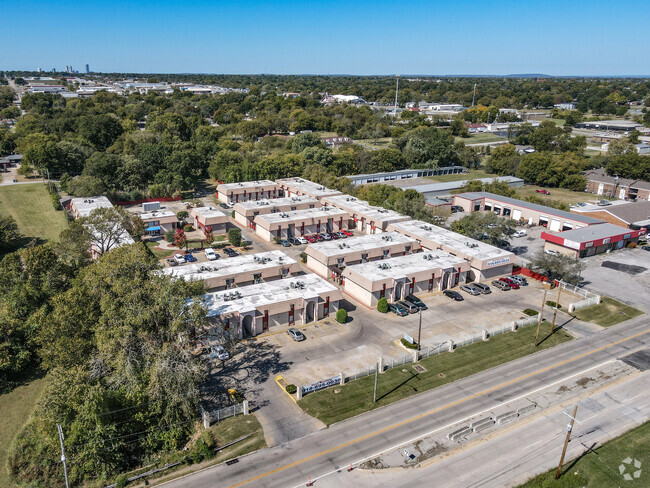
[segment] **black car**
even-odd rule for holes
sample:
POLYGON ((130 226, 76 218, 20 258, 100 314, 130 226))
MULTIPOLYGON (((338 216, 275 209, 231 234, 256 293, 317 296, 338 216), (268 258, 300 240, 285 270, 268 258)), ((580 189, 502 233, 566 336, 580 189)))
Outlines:
POLYGON ((451 207, 451 212, 454 213, 463 212, 464 210, 465 209, 461 206, 453 205, 451 207))
POLYGON ((395 313, 396 315, 401 316, 408 316, 409 314, 407 310, 403 307, 397 303, 392 303, 390 304, 389 305, 389 310, 395 313))
POLYGON ((229 207, 226 203, 222 203, 221 202, 220 207, 225 209, 229 209, 229 207))
POLYGON ((462 296, 457 292, 452 290, 444 290, 443 293, 446 296, 454 300, 455 301, 462 301, 464 300, 462 296))
POLYGON ((298 239, 294 237, 291 237, 287 239, 291 244, 295 245, 299 245, 302 243, 298 239))
POLYGON ((234 249, 230 248, 226 248, 222 251, 230 257, 234 257, 239 255, 234 249))
POLYGON ((405 301, 410 303, 417 307, 420 310, 427 310, 427 307, 420 299, 413 295, 408 295, 405 299, 405 301))
POLYGON ((641 249, 646 251, 650 251, 650 246, 646 245, 645 245, 641 247, 641 249))

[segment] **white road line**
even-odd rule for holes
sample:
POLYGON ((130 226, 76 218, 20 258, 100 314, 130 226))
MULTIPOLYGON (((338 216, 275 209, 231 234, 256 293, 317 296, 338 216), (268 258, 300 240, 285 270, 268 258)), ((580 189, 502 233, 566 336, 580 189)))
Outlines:
MULTIPOLYGON (((616 359, 611 359, 609 360, 566 377, 559 380, 498 404, 472 414, 464 418, 435 429, 427 433, 419 435, 409 440, 382 450, 376 453, 351 463, 351 465, 356 466, 366 461, 379 456, 387 452, 395 450, 410 444, 439 432, 450 428, 459 423, 465 422, 473 418, 495 409, 506 405, 509 403, 517 401, 528 396, 539 392, 583 374, 611 363, 619 361, 616 359)), ((341 468, 336 469, 317 477, 311 478, 313 482, 339 472, 346 468, 350 463, 346 463, 341 468)), ((301 488, 305 483, 301 483, 293 488, 301 488)))
POLYGON ((523 449, 527 449, 536 445, 544 441, 542 440, 539 441, 534 443, 529 445, 530 446, 528 446, 523 449))

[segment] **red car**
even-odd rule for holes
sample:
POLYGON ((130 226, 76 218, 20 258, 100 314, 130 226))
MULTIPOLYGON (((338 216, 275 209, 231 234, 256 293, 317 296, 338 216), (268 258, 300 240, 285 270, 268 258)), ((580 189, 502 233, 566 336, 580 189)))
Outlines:
POLYGON ((354 234, 351 232, 344 230, 339 231, 349 237, 353 237, 354 234))
POLYGON ((317 242, 318 238, 313 235, 307 235, 303 237, 310 243, 314 243, 317 242))
POLYGON ((518 289, 520 288, 519 284, 507 278, 501 278, 498 280, 507 283, 510 287, 512 289, 518 289))
POLYGON ((542 189, 536 189, 536 192, 539 193, 546 195, 550 195, 551 194, 548 190, 542 189))

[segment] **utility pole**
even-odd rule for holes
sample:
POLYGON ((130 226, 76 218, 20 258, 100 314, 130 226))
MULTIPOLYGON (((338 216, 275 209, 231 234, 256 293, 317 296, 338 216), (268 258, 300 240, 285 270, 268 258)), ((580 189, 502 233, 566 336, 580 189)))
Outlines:
POLYGON ((64 470, 66 488, 69 488, 69 484, 67 470, 66 460, 64 446, 64 436, 62 430, 61 424, 57 424, 58 431, 60 440, 61 452, 61 460, 63 464, 64 470))
POLYGON ((567 427, 567 432, 562 452, 558 468, 556 472, 555 479, 558 479, 560 475, 561 469, 564 459, 574 423, 578 407, 578 403, 574 407, 573 413, 570 419, 571 419, 567 427))
POLYGON ((394 109, 394 116, 395 118, 397 114, 398 100, 399 80, 399 75, 396 75, 396 80, 397 78, 396 85, 396 91, 394 109))
POLYGON ((540 313, 539 311, 538 324, 535 340, 535 347, 539 346, 538 345, 539 332, 540 330, 541 324, 543 320, 543 313, 546 300, 547 292, 546 288, 543 294, 543 298, 540 313))
POLYGON ((378 374, 379 366, 377 362, 376 367, 376 372, 374 386, 373 403, 376 403, 377 392, 378 374))
POLYGON ((554 327, 558 310, 560 305, 559 302, 561 294, 562 286, 562 282, 561 279, 558 283, 558 293, 555 305, 556 305, 555 308, 552 322, 551 327, 551 331, 550 329, 551 335, 554 331, 554 327))
POLYGON ((419 311, 419 327, 418 331, 417 350, 420 351, 421 349, 420 343, 421 335, 421 327, 422 323, 421 308, 419 311))
POLYGON ((473 108, 475 104, 475 100, 476 90, 477 84, 475 82, 474 86, 473 95, 472 106, 473 108))

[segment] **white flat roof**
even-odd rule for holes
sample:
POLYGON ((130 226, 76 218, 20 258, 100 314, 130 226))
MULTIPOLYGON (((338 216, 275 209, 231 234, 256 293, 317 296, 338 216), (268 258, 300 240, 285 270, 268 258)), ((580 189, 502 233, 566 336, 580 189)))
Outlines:
POLYGON ((374 220, 388 223, 396 221, 409 220, 410 218, 392 210, 385 209, 381 207, 371 205, 367 202, 348 195, 339 195, 325 198, 324 201, 339 208, 347 210, 350 215, 355 214, 366 217, 369 220, 374 220))
POLYGON ((386 279, 397 279, 423 271, 439 269, 447 269, 467 262, 463 259, 449 254, 439 250, 433 250, 424 252, 411 254, 381 260, 347 266, 344 272, 345 276, 354 273, 370 281, 374 281, 386 279), (433 259, 427 259, 430 255, 433 259))
POLYGON ((255 209, 266 206, 267 207, 277 207, 287 205, 302 203, 319 203, 319 200, 306 196, 301 196, 299 197, 287 197, 272 199, 248 200, 250 201, 236 203, 235 208, 239 207, 241 209, 246 210, 255 209))
POLYGON ((251 181, 221 184, 216 188, 220 191, 223 191, 247 188, 252 188, 270 186, 277 186, 276 182, 269 180, 257 180, 255 181, 251 181))
POLYGON ((213 317, 225 314, 250 312, 261 306, 277 304, 302 298, 306 299, 315 298, 324 293, 340 293, 337 287, 329 283, 315 274, 308 274, 297 277, 278 280, 271 282, 250 285, 233 289, 208 293, 203 296, 204 302, 208 310, 207 317, 213 317), (231 300, 225 300, 223 296, 231 296, 238 291, 238 298, 231 300))
POLYGON ((138 214, 142 220, 149 220, 159 218, 171 217, 175 217, 177 215, 173 211, 167 210, 159 210, 138 214))
POLYGON ((345 211, 331 207, 319 207, 321 208, 305 209, 287 212, 281 212, 259 215, 255 217, 256 222, 259 219, 271 223, 299 221, 300 220, 327 217, 327 218, 347 216, 348 215, 345 211))
POLYGON ((196 207, 192 209, 195 213, 200 215, 206 218, 221 217, 227 217, 227 215, 216 208, 217 207, 208 206, 206 207, 196 207))
POLYGON ((187 281, 199 281, 219 277, 225 277, 234 275, 240 273, 259 271, 271 268, 285 265, 290 266, 297 263, 294 259, 275 249, 274 251, 242 255, 231 258, 221 258, 215 261, 190 263, 182 266, 165 268, 162 270, 163 274, 183 279, 187 281))
POLYGON ((94 210, 100 208, 113 208, 112 204, 107 197, 103 196, 96 196, 98 197, 78 198, 73 198, 72 201, 80 216, 85 217, 89 215, 94 210))
POLYGON ((417 241, 397 232, 385 232, 387 233, 365 235, 338 240, 324 241, 312 244, 308 246, 328 257, 340 255, 346 255, 355 252, 361 252, 397 244, 402 244, 406 245, 416 243, 417 241))
POLYGON ((409 221, 394 223, 391 228, 399 232, 400 229, 436 243, 458 250, 458 252, 475 259, 484 260, 512 256, 511 252, 499 248, 440 227, 421 221, 413 220, 409 221))
POLYGON ((337 190, 327 188, 321 185, 299 177, 292 178, 281 179, 275 180, 278 184, 294 188, 298 190, 316 197, 322 197, 341 194, 341 192, 337 190))

